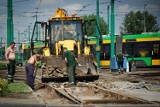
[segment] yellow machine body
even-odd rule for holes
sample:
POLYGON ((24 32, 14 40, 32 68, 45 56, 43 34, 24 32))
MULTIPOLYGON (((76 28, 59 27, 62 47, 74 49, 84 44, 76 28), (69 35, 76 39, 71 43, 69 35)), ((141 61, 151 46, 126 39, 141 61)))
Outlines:
MULTIPOLYGON (((75 54, 78 60, 78 63, 82 66, 77 66, 76 69, 76 74, 79 76, 84 76, 88 76, 88 74, 93 75, 90 77, 91 81, 93 79, 93 81, 96 74, 96 80, 98 76, 98 71, 97 67, 95 63, 96 61, 93 55, 90 55, 90 48, 91 47, 87 46, 82 47, 82 39, 81 39, 83 35, 82 25, 82 19, 81 17, 73 16, 67 16, 67 12, 63 9, 57 9, 57 10, 53 16, 53 17, 48 20, 50 27, 49 26, 50 36, 50 40, 51 42, 49 46, 48 45, 44 48, 43 49, 43 53, 46 57, 46 67, 42 68, 42 77, 45 82, 46 79, 49 80, 55 79, 55 77, 62 77, 64 78, 67 73, 66 69, 65 68, 66 66, 64 62, 63 55, 63 49, 64 47, 68 49, 69 51, 73 51, 75 54)), ((84 79, 84 80, 88 78, 85 77, 84 79)))

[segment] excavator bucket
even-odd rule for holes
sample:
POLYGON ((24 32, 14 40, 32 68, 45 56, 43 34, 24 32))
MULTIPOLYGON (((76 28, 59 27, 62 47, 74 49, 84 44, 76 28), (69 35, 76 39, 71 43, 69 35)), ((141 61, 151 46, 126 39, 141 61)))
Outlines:
POLYGON ((78 57, 79 66, 77 68, 78 70, 83 71, 84 74, 89 75, 98 75, 98 71, 96 61, 92 55, 82 55, 78 57))
MULTIPOLYGON (((46 65, 41 67, 42 73, 42 79, 41 77, 42 82, 62 82, 69 81, 68 76, 67 69, 63 58, 60 54, 59 56, 54 55, 52 56, 46 57, 46 65)), ((78 59, 79 63, 76 67, 75 78, 77 81, 93 81, 98 79, 99 77, 97 69, 96 64, 94 64, 93 57, 91 56, 79 56, 78 59)))

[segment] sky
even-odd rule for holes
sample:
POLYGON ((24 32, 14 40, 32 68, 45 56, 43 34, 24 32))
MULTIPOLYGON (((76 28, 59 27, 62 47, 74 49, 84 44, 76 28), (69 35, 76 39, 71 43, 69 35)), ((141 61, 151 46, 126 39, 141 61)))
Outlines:
MULTIPOLYGON (((56 10, 58 8, 62 8, 66 10, 68 14, 69 15, 73 14, 77 14, 77 16, 81 16, 85 15, 96 14, 96 0, 12 0, 13 4, 13 17, 14 31, 14 35, 15 41, 17 40, 18 30, 21 34, 21 40, 27 38, 26 34, 27 36, 28 26, 32 27, 31 28, 31 33, 36 20, 35 16, 37 12, 38 20, 39 21, 43 21, 47 22, 49 18, 51 18, 56 10)), ((131 11, 135 12, 141 10, 139 11, 144 11, 144 5, 146 2, 146 11, 147 11, 151 14, 157 17, 157 21, 160 27, 160 0, 115 0, 115 5, 114 3, 115 9, 115 34, 120 34, 120 25, 121 27, 125 16, 125 15, 131 11)), ((0 0, 0 37, 2 37, 4 42, 5 40, 6 42, 7 34, 7 0, 0 0)), ((110 0, 99 0, 100 16, 101 18, 102 16, 107 23, 107 6, 110 5, 110 0)))

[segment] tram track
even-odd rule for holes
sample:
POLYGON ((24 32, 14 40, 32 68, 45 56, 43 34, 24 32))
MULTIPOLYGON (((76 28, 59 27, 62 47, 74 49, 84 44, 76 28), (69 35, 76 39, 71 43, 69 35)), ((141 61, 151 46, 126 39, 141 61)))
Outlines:
MULTIPOLYGON (((49 90, 55 92, 53 93, 59 95, 60 99, 64 98, 63 97, 67 98, 62 100, 66 100, 66 99, 70 100, 72 103, 69 104, 73 104, 83 105, 96 104, 124 104, 139 105, 143 105, 154 104, 152 103, 142 99, 127 95, 121 94, 114 92, 108 90, 102 87, 94 85, 94 84, 80 83, 76 85, 78 86, 70 86, 68 83, 62 84, 61 85, 57 87, 54 83, 45 83, 45 88, 47 89, 51 89, 49 90), (63 86, 65 87, 62 87, 63 86)), ((49 100, 47 100, 44 94, 43 97, 41 97, 44 101, 49 103, 49 100)), ((42 95, 41 91, 39 92, 37 91, 36 93, 41 93, 42 95)), ((46 95, 48 94, 46 93, 45 93, 46 95)), ((67 101, 62 101, 65 102, 67 101)))

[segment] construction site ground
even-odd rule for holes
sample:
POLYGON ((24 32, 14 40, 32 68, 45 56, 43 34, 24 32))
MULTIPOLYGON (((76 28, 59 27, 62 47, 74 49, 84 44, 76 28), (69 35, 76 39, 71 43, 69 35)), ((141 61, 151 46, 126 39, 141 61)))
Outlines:
MULTIPOLYGON (((129 72, 125 72, 122 74, 117 73, 119 72, 110 72, 110 69, 100 69, 99 75, 100 75, 99 79, 93 82, 79 82, 78 81, 77 86, 70 86, 69 82, 57 83, 53 82, 47 83, 41 83, 40 76, 40 71, 38 74, 35 83, 36 89, 37 90, 33 91, 28 87, 30 91, 29 93, 23 93, 16 95, 5 97, 0 97, 0 107, 29 107, 33 106, 38 107, 52 107, 57 106, 61 107, 63 106, 67 107, 74 106, 81 106, 102 107, 109 106, 116 107, 114 106, 121 107, 129 107, 127 106, 136 107, 159 107, 160 105, 160 72, 159 68, 137 68, 136 71, 129 72), (97 88, 94 87, 98 87, 98 89, 106 90, 110 92, 117 93, 117 94, 127 96, 126 98, 132 98, 141 101, 147 101, 144 103, 136 103, 134 101, 130 101, 126 99, 126 102, 123 99, 124 102, 117 100, 106 100, 110 102, 111 103, 104 103, 105 101, 100 96, 104 97, 102 92, 98 94, 97 88), (64 90, 64 89, 69 92, 73 93, 74 94, 80 94, 78 99, 86 99, 88 100, 84 100, 90 102, 88 99, 92 99, 92 103, 88 103, 84 102, 79 103, 77 100, 74 102, 75 99, 72 100, 67 98, 63 95, 62 94, 64 90), (91 98, 87 98, 89 97, 85 95, 92 95, 91 98), (86 88, 86 86, 92 86, 92 88, 86 88), (61 94, 60 95, 57 91, 61 92, 61 94), (102 99, 98 101, 97 100, 97 99, 102 99), (98 103, 93 103, 96 102, 98 103), (116 103, 119 102, 121 103, 116 103)), ((25 81, 25 72, 23 67, 17 67, 16 72, 17 72, 15 76, 16 81, 25 81)), ((5 78, 6 72, 6 70, 0 70, 0 77, 5 78)))

